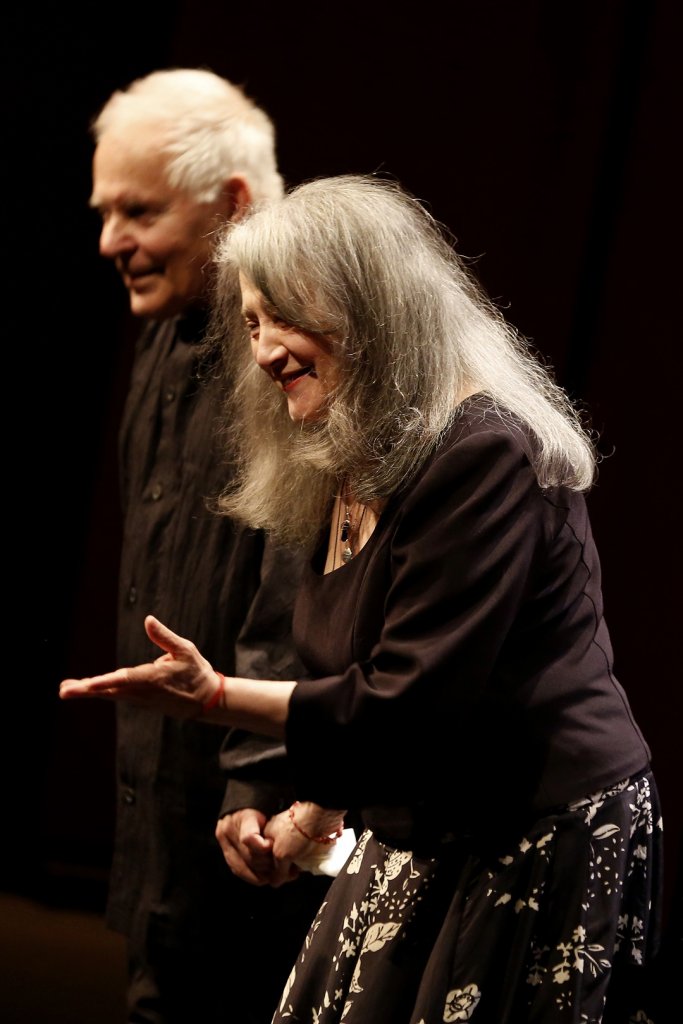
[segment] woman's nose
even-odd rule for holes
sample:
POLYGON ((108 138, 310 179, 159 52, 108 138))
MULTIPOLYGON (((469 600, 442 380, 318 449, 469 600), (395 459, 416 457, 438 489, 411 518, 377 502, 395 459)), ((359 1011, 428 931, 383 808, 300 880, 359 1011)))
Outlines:
POLYGON ((254 356, 257 363, 261 368, 271 373, 278 372, 287 364, 289 353, 283 342, 281 334, 276 327, 269 327, 261 326, 259 336, 254 348, 254 356))

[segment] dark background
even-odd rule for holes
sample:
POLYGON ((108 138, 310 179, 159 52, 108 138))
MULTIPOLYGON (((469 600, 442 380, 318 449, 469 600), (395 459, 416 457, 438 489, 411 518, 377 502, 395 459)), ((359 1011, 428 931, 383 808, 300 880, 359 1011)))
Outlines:
POLYGON ((87 123, 114 88, 161 66, 205 66, 241 85, 276 122, 281 170, 289 184, 324 174, 379 171, 401 180, 450 228, 487 290, 550 363, 573 397, 590 410, 604 458, 589 504, 603 565, 606 614, 616 653, 616 668, 653 753, 665 813, 667 902, 674 898, 683 817, 681 744, 679 414, 680 278, 680 27, 676 0, 628 0, 417 3, 404 8, 370 3, 248 5, 197 0, 145 4, 142 0, 96 7, 44 3, 5 14, 4 49, 8 183, 5 193, 6 370, 5 541, 10 615, 4 648, 5 800, 0 889, 102 909, 113 828, 113 708, 96 702, 58 703, 59 680, 112 668, 119 521, 116 473, 116 434, 135 332, 115 270, 97 256, 98 219, 88 209, 91 152, 87 123))

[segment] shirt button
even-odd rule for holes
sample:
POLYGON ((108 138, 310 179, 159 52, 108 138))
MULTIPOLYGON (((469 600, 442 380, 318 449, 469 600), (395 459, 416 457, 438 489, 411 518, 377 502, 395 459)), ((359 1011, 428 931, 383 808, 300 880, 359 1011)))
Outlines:
POLYGON ((124 787, 123 792, 123 800, 125 804, 130 805, 134 805, 136 798, 135 791, 130 787, 124 787))
POLYGON ((153 501, 159 501, 163 494, 163 487, 161 483, 157 483, 152 490, 151 495, 153 501))
POLYGON ((164 399, 167 404, 169 404, 173 402, 176 396, 176 392, 174 388, 168 387, 164 394, 164 399))
POLYGON ((134 605, 137 601, 137 590, 135 586, 131 586, 128 591, 127 600, 129 605, 134 605))

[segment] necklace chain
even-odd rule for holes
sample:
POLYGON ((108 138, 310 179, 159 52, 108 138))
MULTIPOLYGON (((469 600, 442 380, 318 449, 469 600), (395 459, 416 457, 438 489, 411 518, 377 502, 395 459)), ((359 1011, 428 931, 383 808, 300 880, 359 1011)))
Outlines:
POLYGON ((359 539, 362 525, 367 506, 363 505, 358 521, 355 525, 351 516, 351 507, 347 502, 344 496, 343 488, 340 497, 340 510, 342 502, 344 506, 344 517, 341 523, 339 534, 339 541, 341 545, 341 556, 343 563, 348 563, 354 557, 355 553, 353 546, 353 536, 355 533, 355 541, 359 539))
POLYGON ((351 535, 352 523, 350 515, 350 510, 349 506, 345 504, 345 513, 340 532, 341 552, 342 561, 345 563, 349 562, 353 556, 353 550, 351 546, 351 535))

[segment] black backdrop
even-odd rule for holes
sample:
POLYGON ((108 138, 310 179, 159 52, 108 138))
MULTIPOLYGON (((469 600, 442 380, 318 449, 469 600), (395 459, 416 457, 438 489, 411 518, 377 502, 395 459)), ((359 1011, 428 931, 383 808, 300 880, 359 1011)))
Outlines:
POLYGON ((398 9, 374 3, 245 5, 192 0, 122 3, 100 8, 44 3, 5 13, 6 128, 11 129, 6 194, 6 361, 5 532, 10 608, 5 654, 6 838, 2 845, 2 888, 40 894, 62 891, 100 906, 110 851, 113 819, 113 708, 95 703, 58 704, 58 680, 112 668, 116 565, 119 534, 115 441, 134 331, 115 272, 97 256, 97 220, 87 208, 90 180, 89 119, 113 89, 157 67, 206 66, 242 85, 277 123, 281 169, 289 184, 323 174, 379 171, 401 180, 451 229, 490 294, 554 367, 561 382, 590 409, 606 458, 589 502, 603 565, 606 612, 616 652, 616 668, 653 750, 667 825, 666 893, 673 898, 681 830, 680 527, 678 413, 680 170, 675 161, 680 124, 677 0, 557 3, 553 0, 423 2, 398 9))

